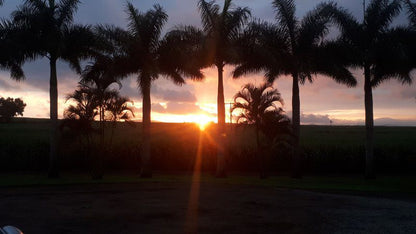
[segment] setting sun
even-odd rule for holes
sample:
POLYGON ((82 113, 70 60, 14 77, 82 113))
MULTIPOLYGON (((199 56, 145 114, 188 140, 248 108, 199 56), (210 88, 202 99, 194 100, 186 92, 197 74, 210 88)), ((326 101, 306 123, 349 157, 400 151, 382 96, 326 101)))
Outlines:
POLYGON ((194 122, 197 124, 201 131, 205 130, 206 128, 212 120, 207 116, 205 115, 198 115, 200 116, 195 116, 197 117, 194 122))

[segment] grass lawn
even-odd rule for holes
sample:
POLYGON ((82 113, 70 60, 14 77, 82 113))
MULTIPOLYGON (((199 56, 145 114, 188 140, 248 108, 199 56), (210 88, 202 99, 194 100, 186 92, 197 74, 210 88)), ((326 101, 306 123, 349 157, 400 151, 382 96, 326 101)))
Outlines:
MULTIPOLYGON (((273 176, 267 179, 262 180, 254 176, 230 176, 224 179, 219 179, 204 173, 199 180, 203 183, 210 184, 258 186, 266 187, 295 189, 308 190, 323 192, 368 195, 389 195, 416 196, 416 176, 380 176, 375 180, 365 180, 359 176, 308 176, 301 179, 293 179, 283 176, 273 176)), ((150 183, 160 182, 164 183, 181 184, 189 184, 192 180, 192 176, 188 175, 170 175, 164 174, 156 175, 150 179, 142 179, 135 175, 106 175, 103 180, 92 180, 89 175, 71 174, 64 175, 59 179, 48 179, 45 175, 33 174, 4 174, 0 176, 0 187, 53 186, 65 185, 96 184, 150 183)))

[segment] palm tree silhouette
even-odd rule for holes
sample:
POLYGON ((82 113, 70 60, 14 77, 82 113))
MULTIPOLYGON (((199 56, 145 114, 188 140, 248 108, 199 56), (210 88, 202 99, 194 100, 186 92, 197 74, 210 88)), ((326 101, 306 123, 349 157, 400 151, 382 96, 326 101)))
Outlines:
POLYGON ((277 89, 273 89, 272 84, 268 83, 264 83, 256 87, 252 84, 248 84, 244 85, 242 90, 237 93, 234 97, 234 103, 231 110, 232 112, 237 109, 242 112, 237 117, 237 123, 251 124, 255 125, 257 150, 260 158, 260 177, 264 179, 266 175, 264 169, 264 154, 259 152, 262 147, 260 144, 260 137, 259 135, 260 131, 270 128, 269 124, 272 116, 281 119, 285 119, 284 113, 281 107, 276 106, 276 102, 283 105, 283 100, 277 89))
POLYGON ((12 13, 13 24, 18 25, 21 30, 25 32, 26 37, 21 39, 26 41, 21 52, 24 56, 26 61, 34 60, 40 57, 48 58, 50 66, 50 117, 51 121, 50 130, 50 163, 48 175, 50 178, 59 177, 57 148, 58 130, 57 120, 58 116, 58 102, 57 73, 56 64, 59 59, 63 60, 69 63, 70 67, 80 73, 80 59, 87 57, 91 48, 94 44, 94 38, 88 26, 73 24, 73 16, 79 4, 79 0, 62 0, 58 2, 51 0, 47 1, 39 0, 26 0, 18 9, 12 13))
POLYGON ((133 117, 135 116, 134 113, 133 109, 131 108, 129 104, 134 104, 131 100, 126 97, 122 97, 118 95, 115 95, 107 101, 106 100, 106 105, 107 119, 112 122, 111 131, 109 142, 109 145, 112 145, 113 141, 114 132, 116 127, 116 123, 121 120, 127 121, 133 117))
POLYGON ((139 12, 131 3, 127 4, 128 21, 128 31, 113 27, 104 27, 103 35, 113 39, 119 48, 117 56, 114 59, 114 67, 118 77, 125 77, 132 74, 136 74, 138 83, 143 99, 143 108, 142 154, 141 153, 142 160, 141 177, 152 177, 150 161, 151 157, 150 152, 151 99, 150 92, 152 82, 162 76, 170 79, 176 84, 180 85, 186 82, 182 76, 188 76, 194 79, 202 79, 203 75, 198 67, 193 65, 189 60, 188 53, 190 50, 188 47, 184 48, 188 39, 176 30, 168 33, 161 40, 161 35, 164 24, 167 22, 168 16, 161 6, 155 4, 153 9, 143 13, 139 12))
POLYGON ((366 133, 366 156, 365 177, 370 179, 375 177, 373 143, 374 130, 373 99, 372 90, 383 82, 389 79, 396 79, 403 83, 411 83, 411 78, 409 74, 413 67, 406 50, 406 46, 402 43, 409 37, 410 33, 409 29, 401 27, 392 27, 391 24, 394 18, 400 13, 401 7, 400 0, 372 0, 365 11, 364 20, 361 24, 351 14, 344 9, 331 5, 330 13, 334 21, 340 28, 342 32, 341 38, 349 47, 344 56, 348 58, 352 67, 361 68, 364 70, 365 117, 366 133))
POLYGON ((67 119, 85 120, 93 122, 94 118, 100 113, 96 110, 100 103, 97 97, 97 91, 87 85, 80 83, 75 91, 71 94, 67 95, 66 100, 74 102, 64 112, 64 117, 67 119))
POLYGON ((128 119, 134 114, 128 105, 129 99, 125 97, 121 97, 118 91, 114 90, 102 89, 102 85, 88 85, 84 83, 80 83, 77 90, 73 93, 67 96, 67 100, 74 102, 65 110, 64 114, 65 120, 62 127, 67 126, 86 137, 87 141, 87 151, 89 155, 91 144, 91 134, 94 130, 92 123, 96 116, 99 115, 100 125, 100 144, 98 149, 94 153, 94 158, 93 179, 102 179, 103 175, 103 160, 104 152, 111 146, 116 122, 121 119, 128 119), (105 142, 104 121, 113 121, 109 142, 105 142))
POLYGON ((249 8, 233 7, 232 0, 225 0, 222 10, 220 12, 220 6, 213 1, 208 2, 204 0, 200 0, 198 3, 198 7, 201 14, 201 18, 205 37, 204 45, 205 57, 204 62, 205 66, 216 66, 218 73, 218 93, 217 102, 218 124, 218 133, 217 172, 217 177, 226 177, 225 167, 224 142, 223 136, 225 136, 225 106, 224 97, 223 74, 223 69, 226 64, 235 64, 237 60, 235 43, 242 29, 248 20, 251 14, 249 8))
POLYGON ((293 171, 292 177, 297 178, 301 178, 299 141, 300 137, 300 110, 299 83, 303 84, 306 80, 313 81, 313 75, 322 74, 330 77, 337 82, 352 86, 356 85, 356 81, 350 72, 343 65, 343 58, 339 55, 338 51, 342 49, 342 45, 334 41, 325 41, 324 38, 328 34, 329 26, 329 17, 324 17, 328 7, 321 5, 309 12, 300 22, 295 15, 296 8, 293 0, 274 0, 273 4, 279 24, 272 24, 264 22, 256 22, 252 23, 239 42, 246 48, 242 54, 242 63, 235 68, 233 76, 236 78, 248 73, 255 72, 264 71, 267 81, 271 83, 277 78, 283 75, 290 75, 293 81, 292 94, 292 120, 294 140, 293 147, 293 171))
POLYGON ((66 96, 66 100, 72 102, 64 111, 64 119, 60 125, 61 130, 69 129, 70 133, 78 137, 80 144, 84 145, 87 155, 91 154, 92 141, 93 141, 92 135, 95 131, 93 124, 94 119, 99 113, 97 109, 99 102, 96 96, 96 92, 88 86, 84 84, 80 83, 77 89, 72 93, 66 96), (82 142, 85 138, 86 143, 82 142))

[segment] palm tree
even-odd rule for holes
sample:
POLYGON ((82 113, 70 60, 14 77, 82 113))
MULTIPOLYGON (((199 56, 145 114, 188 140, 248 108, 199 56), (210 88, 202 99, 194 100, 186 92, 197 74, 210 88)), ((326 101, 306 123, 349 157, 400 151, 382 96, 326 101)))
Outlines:
POLYGON ((267 81, 271 83, 277 78, 283 75, 290 75, 293 81, 292 94, 292 120, 294 140, 293 145, 293 171, 292 177, 297 178, 301 178, 299 141, 300 137, 300 110, 299 83, 304 84, 306 80, 313 81, 313 75, 322 74, 330 77, 337 82, 352 86, 356 85, 356 81, 350 72, 343 65, 343 59, 338 53, 343 47, 335 41, 324 41, 329 29, 329 17, 324 17, 327 10, 326 5, 318 5, 318 7, 311 11, 300 21, 295 15, 296 8, 293 0, 274 0, 273 4, 278 22, 277 24, 272 24, 264 22, 256 22, 252 23, 240 41, 246 50, 241 50, 243 59, 240 65, 235 68, 233 76, 236 78, 248 73, 255 72, 264 71, 267 81))
POLYGON ((84 83, 80 83, 77 90, 75 90, 73 94, 68 95, 66 99, 74 102, 65 110, 64 114, 65 120, 62 127, 68 126, 73 130, 86 137, 87 141, 87 151, 90 155, 91 140, 91 134, 94 130, 92 123, 96 116, 100 115, 100 144, 98 150, 94 151, 95 164, 93 170, 93 179, 102 179, 103 175, 103 153, 111 146, 116 122, 121 119, 129 119, 133 111, 127 105, 130 101, 126 98, 121 96, 116 90, 103 90, 95 85, 90 86, 84 83), (104 120, 108 120, 113 122, 109 143, 106 144, 104 136, 104 120))
POLYGON ((374 163, 373 140, 374 132, 373 99, 372 90, 383 82, 389 79, 396 79, 403 83, 411 84, 411 78, 409 74, 413 67, 407 51, 406 46, 403 42, 409 38, 410 33, 409 29, 391 26, 393 19, 400 13, 401 7, 400 0, 372 0, 365 11, 364 19, 361 23, 357 20, 348 12, 344 9, 332 5, 330 13, 334 21, 340 28, 342 32, 341 38, 349 47, 348 53, 345 55, 349 60, 352 67, 364 69, 365 118, 366 132, 366 156, 365 177, 368 179, 375 178, 374 163))
POLYGON ((264 83, 257 87, 252 84, 248 84, 244 85, 242 90, 237 93, 234 97, 234 103, 231 110, 232 112, 237 109, 242 112, 237 117, 237 123, 251 124, 255 125, 256 139, 257 149, 260 159, 260 177, 265 179, 264 162, 264 157, 263 153, 259 153, 261 148, 259 135, 260 131, 271 126, 264 126, 269 124, 267 122, 270 116, 278 116, 283 119, 284 117, 282 108, 276 106, 276 102, 277 102, 283 105, 283 100, 278 90, 273 88, 271 83, 264 83))
POLYGON ((22 31, 26 32, 25 45, 22 49, 26 61, 34 60, 41 57, 49 59, 50 71, 50 117, 51 121, 50 130, 50 163, 48 175, 50 178, 59 177, 57 148, 58 130, 57 120, 58 116, 58 102, 57 73, 56 64, 59 59, 68 62, 71 68, 80 73, 80 59, 87 57, 91 51, 90 49, 94 44, 94 37, 90 30, 89 26, 85 26, 73 24, 73 16, 77 9, 80 0, 61 0, 57 2, 53 0, 46 1, 42 0, 26 0, 18 9, 12 13, 13 24, 18 25, 22 31))
POLYGON ((84 84, 80 83, 75 91, 66 97, 67 102, 72 102, 64 111, 64 119, 60 125, 61 131, 65 133, 64 129, 68 129, 72 140, 75 135, 79 140, 80 144, 84 145, 86 155, 90 156, 92 151, 91 149, 93 140, 92 135, 95 131, 93 126, 93 122, 95 118, 99 113, 97 109, 99 102, 97 98, 96 93, 92 88, 84 84))
POLYGON ((129 104, 134 104, 131 100, 126 97, 122 97, 118 95, 115 95, 107 101, 106 100, 106 105, 107 119, 112 122, 111 132, 110 137, 109 144, 111 147, 113 140, 114 132, 116 127, 116 123, 121 120, 127 121, 133 117, 135 116, 134 113, 133 109, 131 108, 129 104))
POLYGON ((71 104, 64 112, 64 117, 67 119, 85 120, 89 121, 93 121, 94 119, 99 113, 97 110, 97 108, 100 103, 97 97, 96 90, 85 84, 80 83, 75 91, 71 94, 67 95, 66 99, 75 103, 71 104))
POLYGON ((137 82, 143 98, 142 118, 143 122, 142 141, 142 152, 141 156, 142 160, 141 177, 152 177, 150 161, 151 157, 150 152, 150 148, 151 100, 150 91, 152 82, 162 76, 171 79, 175 84, 182 85, 185 81, 183 76, 188 76, 194 79, 202 79, 203 75, 198 67, 189 61, 188 53, 193 51, 191 46, 185 43, 189 38, 175 30, 166 34, 162 40, 161 35, 163 27, 167 21, 168 16, 161 6, 155 4, 153 9, 143 13, 139 12, 131 3, 127 3, 128 22, 128 31, 113 27, 102 27, 102 33, 115 41, 115 44, 119 47, 118 52, 114 59, 115 74, 119 77, 125 77, 133 74, 137 75, 137 82))
POLYGON ((205 53, 205 60, 204 62, 206 66, 216 66, 218 73, 218 93, 217 102, 218 124, 218 133, 217 172, 217 177, 225 177, 225 170, 224 139, 222 139, 225 135, 225 106, 224 97, 223 74, 223 69, 226 64, 235 64, 237 60, 235 42, 251 14, 249 8, 233 7, 232 0, 225 0, 222 10, 220 12, 220 6, 213 1, 208 2, 204 0, 200 0, 198 3, 198 7, 201 14, 201 18, 203 27, 203 31, 205 35, 204 49, 205 53))

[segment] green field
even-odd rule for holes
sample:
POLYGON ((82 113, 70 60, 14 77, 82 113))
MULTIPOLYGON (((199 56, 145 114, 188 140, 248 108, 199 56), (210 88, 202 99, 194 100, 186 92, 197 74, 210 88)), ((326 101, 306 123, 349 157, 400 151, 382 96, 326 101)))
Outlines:
MULTIPOLYGON (((301 143, 304 160, 305 171, 309 173, 361 173, 364 161, 364 141, 365 131, 364 126, 301 126, 301 143)), ((187 171, 192 170, 200 136, 202 136, 203 154, 203 162, 202 169, 207 172, 215 169, 215 154, 213 125, 203 132, 193 123, 152 123, 152 153, 154 169, 160 171, 187 171)), ((48 120, 18 119, 11 123, 0 125, 0 171, 46 171, 48 162, 48 120)), ((413 145, 416 140, 416 127, 375 127, 375 152, 378 171, 385 173, 411 173, 416 171, 416 151, 413 145)), ((110 142, 111 129, 108 123, 106 134, 108 152, 103 155, 110 171, 132 171, 137 170, 140 159, 140 123, 117 123, 112 141, 110 142)), ((239 127, 228 125, 228 143, 229 155, 226 162, 231 171, 256 172, 257 157, 253 129, 248 127, 239 127)), ((85 140, 65 132, 60 141, 61 149, 60 153, 62 169, 72 171, 88 171, 91 161, 85 153, 85 140)), ((290 150, 281 148, 270 157, 270 169, 272 173, 282 173, 290 171, 290 150)), ((93 143, 97 147, 98 138, 96 134, 93 143)))

